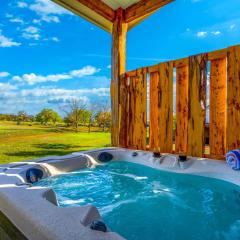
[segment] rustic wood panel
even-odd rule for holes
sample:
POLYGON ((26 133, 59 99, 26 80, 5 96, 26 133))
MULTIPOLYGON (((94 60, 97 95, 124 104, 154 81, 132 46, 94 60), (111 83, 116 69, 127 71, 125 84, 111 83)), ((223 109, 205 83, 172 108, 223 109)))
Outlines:
POLYGON ((227 81, 227 138, 226 136, 227 144, 227 149, 228 151, 233 149, 240 148, 240 136, 239 132, 240 126, 240 46, 235 46, 237 47, 233 47, 229 48, 228 52, 227 61, 228 62, 227 69, 227 76, 228 74, 227 81))
POLYGON ((159 151, 158 134, 159 129, 158 122, 158 92, 159 76, 159 72, 153 72, 151 73, 150 74, 150 118, 149 145, 150 149, 154 151, 159 151))
POLYGON ((188 69, 188 65, 184 65, 186 66, 181 66, 176 68, 176 128, 175 149, 176 153, 182 153, 186 154, 187 152, 187 135, 188 127, 187 129, 188 123, 188 80, 189 76, 188 69))
POLYGON ((119 94, 120 76, 125 73, 126 57, 126 40, 127 26, 128 25, 123 22, 123 11, 124 10, 120 9, 117 12, 117 16, 113 25, 112 42, 112 70, 111 91, 111 95, 112 117, 112 121, 111 138, 112 146, 119 146, 119 129, 120 125, 119 112, 119 94))
POLYGON ((207 69, 207 55, 205 54, 189 57, 189 88, 188 94, 189 98, 188 105, 188 142, 187 151, 190 156, 202 157, 204 153, 205 140, 204 137, 205 124, 206 106, 206 91, 207 69))
POLYGON ((147 73, 141 69, 142 70, 139 70, 136 77, 130 77, 129 98, 129 117, 128 138, 128 145, 130 148, 139 149, 146 149, 146 139, 147 105, 147 73))
POLYGON ((128 119, 129 113, 129 77, 125 74, 124 73, 121 77, 120 86, 120 100, 119 98, 120 103, 119 110, 120 110, 119 114, 120 118, 120 122, 119 141, 119 146, 122 147, 127 147, 128 145, 128 131, 129 117, 128 119))
POLYGON ((217 158, 221 157, 225 155, 226 147, 226 93, 227 75, 227 71, 226 58, 218 59, 211 61, 210 74, 210 154, 213 158, 217 158))
POLYGON ((173 143, 172 139, 173 133, 173 65, 172 61, 167 63, 163 63, 159 64, 159 73, 158 96, 158 123, 159 127, 158 132, 158 138, 160 150, 162 152, 171 153, 173 149, 173 143))

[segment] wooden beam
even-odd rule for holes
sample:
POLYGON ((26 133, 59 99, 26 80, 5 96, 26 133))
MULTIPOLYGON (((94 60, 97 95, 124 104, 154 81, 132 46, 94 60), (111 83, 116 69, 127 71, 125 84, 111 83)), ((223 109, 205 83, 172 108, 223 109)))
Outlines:
POLYGON ((151 13, 155 12, 155 11, 171 2, 175 1, 173 0, 142 0, 128 7, 125 11, 125 20, 128 24, 129 23, 143 16, 147 15, 147 16, 151 13))
POLYGON ((54 2, 58 4, 77 15, 78 15, 91 22, 106 31, 111 33, 112 31, 113 22, 115 17, 115 13, 111 8, 106 5, 108 7, 104 8, 104 3, 103 6, 100 2, 100 6, 96 9, 94 6, 96 5, 96 0, 92 1, 74 0, 53 0, 54 2))
POLYGON ((92 1, 86 0, 74 0, 84 5, 97 13, 108 20, 112 22, 114 21, 115 17, 115 11, 110 7, 102 1, 100 0, 90 0, 92 1))
POLYGON ((126 63, 126 43, 127 25, 124 21, 123 9, 119 8, 116 13, 116 18, 113 24, 112 39, 112 70, 111 91, 111 95, 112 117, 112 135, 111 133, 112 146, 119 146, 119 129, 120 125, 119 112, 119 96, 120 76, 125 73, 126 63))

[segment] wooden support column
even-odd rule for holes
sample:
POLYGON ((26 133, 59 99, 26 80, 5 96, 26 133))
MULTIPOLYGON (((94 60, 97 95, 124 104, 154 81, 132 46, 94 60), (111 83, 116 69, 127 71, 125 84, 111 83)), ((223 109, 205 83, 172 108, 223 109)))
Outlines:
POLYGON ((112 70, 111 91, 111 95, 112 117, 112 135, 111 133, 112 146, 119 146, 119 136, 120 118, 119 113, 120 115, 119 97, 120 79, 121 74, 125 73, 126 63, 126 42, 127 24, 124 20, 124 13, 123 9, 119 8, 116 12, 116 16, 113 23, 112 38, 112 70))

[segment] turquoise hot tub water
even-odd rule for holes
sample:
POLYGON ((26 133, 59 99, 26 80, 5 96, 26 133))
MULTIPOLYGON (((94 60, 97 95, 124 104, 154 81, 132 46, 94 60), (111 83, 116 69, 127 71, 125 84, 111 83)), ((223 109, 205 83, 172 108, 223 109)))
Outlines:
POLYGON ((125 162, 114 162, 91 169, 85 169, 45 179, 34 185, 41 186, 52 187, 56 192, 60 207, 72 207, 78 205, 93 204, 98 208, 105 222, 111 230, 117 232, 127 239, 132 240, 188 240, 213 240, 224 239, 235 240, 240 239, 240 187, 223 181, 204 177, 182 174, 171 173, 154 169, 133 163, 125 162))

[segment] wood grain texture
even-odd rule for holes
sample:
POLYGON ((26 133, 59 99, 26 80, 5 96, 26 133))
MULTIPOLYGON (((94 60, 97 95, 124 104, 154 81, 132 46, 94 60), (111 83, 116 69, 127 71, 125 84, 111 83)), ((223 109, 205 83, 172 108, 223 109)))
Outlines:
POLYGON ((139 69, 136 77, 130 77, 129 98, 129 115, 128 138, 128 146, 129 148, 146 150, 146 135, 147 107, 147 76, 146 71, 142 71, 142 69, 139 69))
POLYGON ((175 152, 178 153, 182 153, 186 154, 187 152, 187 142, 188 120, 188 80, 189 76, 188 67, 187 61, 186 63, 187 65, 180 65, 180 66, 176 68, 176 125, 175 152))
POLYGON ((218 59, 211 61, 210 74, 210 155, 214 158, 222 157, 225 153, 226 149, 226 108, 227 110, 226 103, 226 96, 227 74, 227 65, 226 58, 218 59))
POLYGON ((80 16, 99 27, 106 31, 111 33, 112 32, 112 28, 113 22, 115 18, 115 12, 109 7, 105 5, 101 0, 102 4, 100 3, 96 10, 96 3, 100 1, 94 0, 96 1, 88 1, 82 0, 84 1, 70 0, 52 0, 56 3, 75 14, 80 16))
POLYGON ((121 8, 117 13, 117 16, 113 25, 112 42, 112 70, 111 91, 111 95, 112 117, 112 132, 111 136, 112 146, 119 146, 119 129, 120 125, 119 114, 119 93, 120 77, 124 72, 125 74, 126 60, 126 42, 127 26, 128 25, 123 22, 123 12, 121 8))
POLYGON ((173 149, 173 138, 172 140, 173 134, 173 65, 172 61, 167 63, 160 63, 159 66, 159 73, 158 96, 158 127, 159 125, 158 134, 158 141, 161 153, 162 152, 171 153, 173 149))
POLYGON ((128 134, 129 116, 129 77, 125 74, 124 73, 121 77, 120 86, 120 100, 119 98, 120 104, 119 108, 120 121, 119 140, 119 146, 122 147, 128 147, 128 134))
POLYGON ((233 47, 229 48, 228 52, 227 61, 227 76, 228 74, 227 81, 227 134, 226 138, 227 144, 227 151, 238 148, 240 148, 240 136, 239 132, 240 126, 240 46, 235 46, 237 47, 233 47))
POLYGON ((115 11, 110 7, 102 1, 100 0, 90 0, 92 1, 86 0, 74 0, 84 5, 100 15, 110 21, 113 22, 115 18, 115 11))
POLYGON ((149 140, 149 146, 150 150, 154 151, 158 151, 160 150, 159 147, 158 134, 159 130, 158 117, 158 92, 159 76, 159 72, 154 72, 150 73, 150 113, 149 140))
POLYGON ((166 5, 171 2, 175 1, 173 0, 142 0, 132 5, 127 8, 125 14, 125 18, 126 22, 131 22, 145 15, 149 15, 150 13, 155 11, 160 8, 166 5))
POLYGON ((205 54, 189 57, 189 86, 188 95, 189 99, 188 104, 188 144, 187 149, 188 155, 192 156, 201 157, 204 155, 205 137, 204 133, 205 131, 206 102, 206 91, 207 69, 207 55, 205 54))

